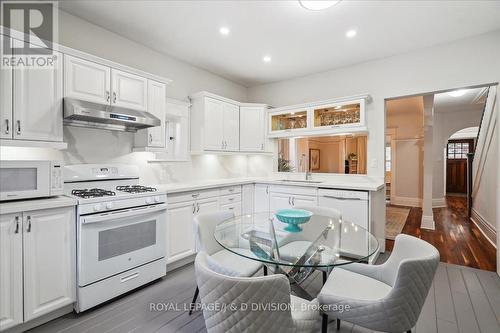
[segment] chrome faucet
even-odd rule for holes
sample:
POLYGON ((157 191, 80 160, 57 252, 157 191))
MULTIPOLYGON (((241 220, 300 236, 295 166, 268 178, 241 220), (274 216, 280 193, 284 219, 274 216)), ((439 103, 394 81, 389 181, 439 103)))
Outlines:
POLYGON ((310 171, 310 167, 308 159, 306 159, 304 153, 302 157, 303 157, 305 161, 304 166, 307 165, 305 172, 305 180, 308 181, 312 180, 312 173, 310 171))

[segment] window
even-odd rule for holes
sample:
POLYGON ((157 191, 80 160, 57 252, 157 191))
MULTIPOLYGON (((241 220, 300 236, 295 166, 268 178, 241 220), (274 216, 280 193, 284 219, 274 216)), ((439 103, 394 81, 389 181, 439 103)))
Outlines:
POLYGON ((447 148, 447 158, 450 159, 465 159, 467 158, 467 154, 470 150, 469 142, 449 142, 447 148))
POLYGON ((386 146, 385 149, 385 170, 386 172, 390 172, 391 170, 391 146, 386 146))

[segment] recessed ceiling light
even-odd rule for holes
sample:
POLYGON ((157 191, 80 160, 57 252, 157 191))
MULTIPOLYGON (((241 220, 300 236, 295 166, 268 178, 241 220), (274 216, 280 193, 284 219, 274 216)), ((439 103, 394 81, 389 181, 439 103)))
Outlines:
POLYGON ((334 1, 306 0, 299 0, 300 5, 304 8, 310 10, 317 11, 326 9, 332 7, 342 1, 340 0, 334 1))
POLYGON ((221 27, 219 30, 220 34, 225 36, 229 35, 230 31, 231 30, 227 27, 221 27))
POLYGON ((349 30, 346 33, 346 37, 351 38, 355 37, 357 35, 357 31, 353 29, 349 30))
POLYGON ((272 58, 271 60, 271 56, 265 55, 267 56, 264 56, 262 60, 267 63, 271 62, 272 58))
POLYGON ((467 90, 461 89, 459 90, 457 90, 449 92, 448 91, 448 95, 454 97, 459 97, 464 95, 465 93, 466 95, 467 90))

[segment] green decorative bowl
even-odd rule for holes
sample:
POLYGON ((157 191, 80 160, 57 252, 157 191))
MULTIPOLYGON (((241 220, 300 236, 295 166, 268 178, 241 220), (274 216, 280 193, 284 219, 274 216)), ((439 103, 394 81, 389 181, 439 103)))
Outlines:
POLYGON ((289 225, 283 229, 289 232, 299 232, 303 230, 300 228, 299 224, 307 223, 310 219, 313 213, 309 211, 300 209, 284 209, 276 212, 276 218, 281 222, 289 225))

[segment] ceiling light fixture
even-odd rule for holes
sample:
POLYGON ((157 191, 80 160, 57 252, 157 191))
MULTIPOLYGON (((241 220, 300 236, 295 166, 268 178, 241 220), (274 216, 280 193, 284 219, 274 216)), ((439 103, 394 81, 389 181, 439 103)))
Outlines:
POLYGON ((262 62, 268 63, 272 61, 270 60, 272 60, 270 56, 266 55, 267 56, 264 56, 262 60, 264 61, 262 62))
POLYGON ((460 97, 466 94, 467 90, 461 89, 460 90, 456 90, 454 91, 448 92, 448 95, 454 97, 460 97))
POLYGON ((334 1, 306 0, 299 0, 300 5, 304 8, 308 10, 317 11, 326 9, 331 7, 341 2, 341 0, 334 1))
POLYGON ((349 30, 346 33, 346 37, 348 38, 352 38, 356 36, 357 35, 357 31, 353 29, 349 30))
POLYGON ((229 35, 230 31, 231 30, 227 27, 221 27, 219 30, 220 34, 225 36, 229 35))

